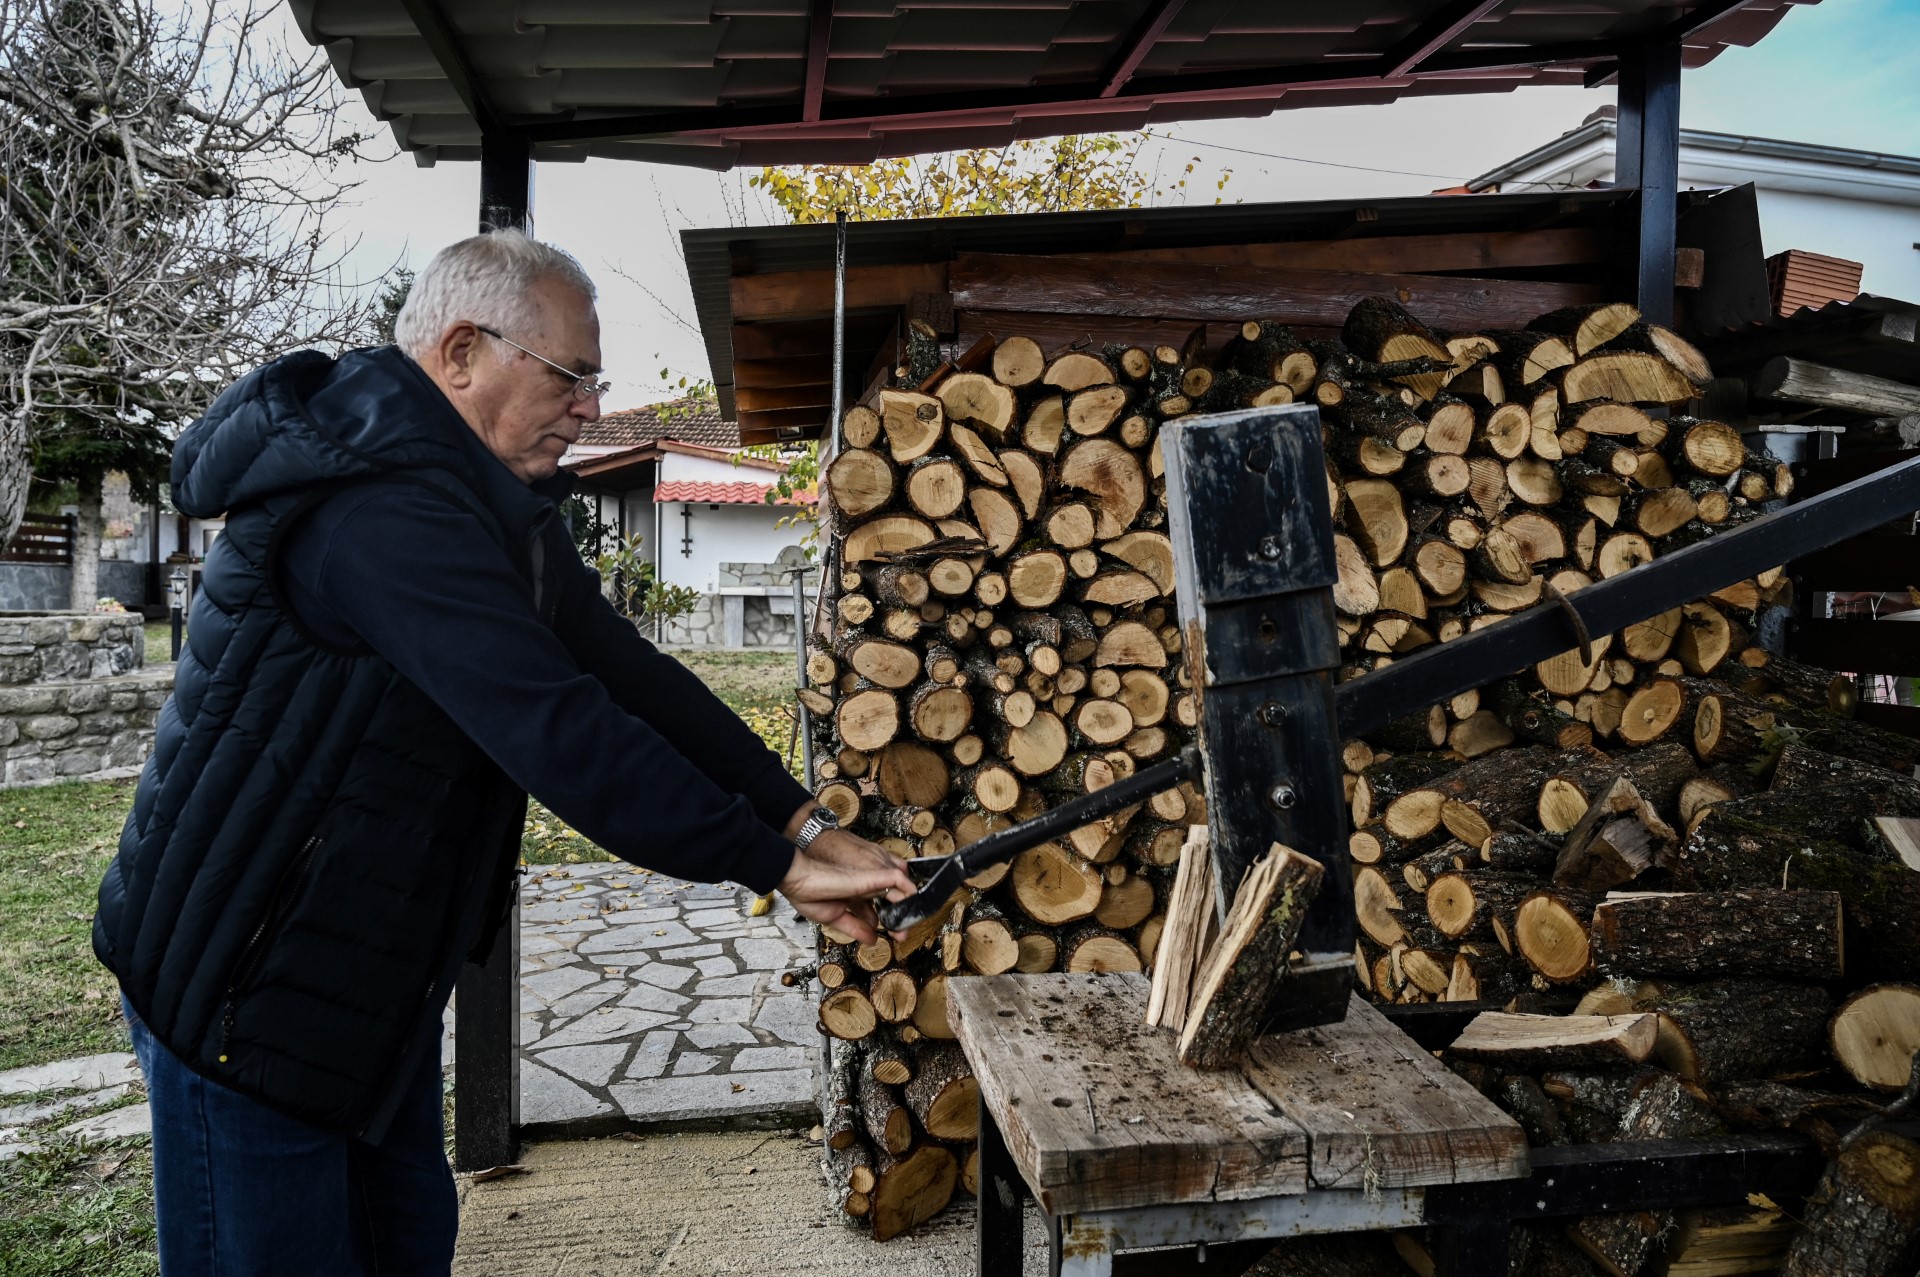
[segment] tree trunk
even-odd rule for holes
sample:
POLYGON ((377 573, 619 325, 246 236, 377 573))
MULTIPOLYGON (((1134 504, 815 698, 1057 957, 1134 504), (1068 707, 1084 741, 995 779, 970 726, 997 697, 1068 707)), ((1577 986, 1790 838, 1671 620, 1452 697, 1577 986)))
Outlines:
POLYGON ((99 575, 103 529, 103 475, 87 471, 77 479, 78 503, 71 565, 69 608, 78 612, 92 612, 100 596, 99 575))
POLYGON ((1868 1274, 1893 1274, 1902 1262, 1920 1228, 1920 1146, 1892 1133, 1869 1131, 1831 1163, 1806 1205, 1804 1229, 1791 1245, 1783 1277, 1864 1277, 1868 1274))

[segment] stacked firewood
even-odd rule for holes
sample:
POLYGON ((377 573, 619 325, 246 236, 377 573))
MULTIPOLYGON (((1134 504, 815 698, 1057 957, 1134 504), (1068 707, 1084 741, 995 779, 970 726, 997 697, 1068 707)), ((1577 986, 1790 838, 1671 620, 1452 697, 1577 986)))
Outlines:
MULTIPOLYGON (((1907 821, 1920 817, 1920 741, 1855 722, 1850 681, 1770 653, 1752 640, 1789 588, 1776 569, 1346 743, 1361 981, 1376 1002, 1470 1001, 1509 1008, 1479 1017, 1445 1057, 1545 1144, 1695 1137, 1787 1125, 1817 1135, 1834 1155, 1828 1182, 1799 1222, 1766 1203, 1731 1211, 1606 1215, 1531 1236, 1514 1272, 1758 1271, 1784 1264, 1791 1274, 1893 1272, 1920 1227, 1920 1146, 1868 1131, 1843 1149, 1838 1132, 1908 1084, 1920 1028, 1920 865, 1907 821), (1753 1268, 1710 1268, 1732 1254, 1753 1268)), ((1746 451, 1737 432, 1714 422, 1648 412, 1689 399, 1707 370, 1684 342, 1614 306, 1551 317, 1472 364, 1404 394, 1378 388, 1359 411, 1327 398, 1336 509, 1343 514, 1339 607, 1350 676, 1633 567, 1756 515, 1791 485, 1787 467, 1746 451), (1401 419, 1413 449, 1379 425, 1401 419)), ((1458 363, 1477 338, 1441 340, 1386 302, 1356 309, 1347 348, 1379 364, 1449 351, 1458 363)))
MULTIPOLYGON (((904 857, 942 855, 1168 756, 1189 740, 1198 712, 1181 663, 1157 424, 1206 394, 1208 367, 1174 349, 1044 352, 1024 337, 981 346, 947 365, 919 333, 898 387, 849 412, 827 474, 838 585, 832 634, 815 641, 801 698, 816 729, 818 796, 849 826, 904 857)), ((833 1062, 825 1135, 837 1204, 884 1240, 943 1207, 957 1185, 973 1191, 977 1090, 946 1021, 945 984, 955 975, 1053 971, 1142 971, 1153 955, 1188 825, 1206 819, 1199 790, 1187 785, 986 872, 902 944, 883 938, 862 946, 831 933, 816 972, 833 1062)))
MULTIPOLYGON (((1017 336, 951 357, 921 332, 893 387, 847 414, 826 481, 838 592, 798 696, 813 716, 821 798, 849 825, 905 856, 939 855, 1165 756, 1183 744, 1197 718, 1174 610, 1158 425, 1189 414, 1306 400, 1321 407, 1340 574, 1334 600, 1348 679, 1749 520, 1792 486, 1787 467, 1747 451, 1737 430, 1677 413, 1709 377, 1699 352, 1622 304, 1549 314, 1523 332, 1436 334, 1390 300, 1363 300, 1337 339, 1249 321, 1215 349, 1200 330, 1180 349, 1088 345, 1051 354, 1017 336)), ((1828 1034, 1834 993, 1865 992, 1831 1029, 1840 1069, 1898 1087, 1920 1013, 1911 887, 1876 818, 1920 816, 1920 789, 1904 788, 1920 744, 1850 721, 1843 682, 1768 653, 1751 640, 1789 588, 1776 570, 1345 743, 1362 984, 1378 1002, 1475 1001, 1527 1011, 1614 1015, 1656 1029, 1637 1059, 1590 1054, 1453 1058, 1544 1140, 1689 1134, 1688 1097, 1718 1123, 1823 1120, 1829 1091, 1734 1092, 1811 1063, 1808 1038, 1828 1034), (1695 946, 1688 960, 1644 950, 1679 931, 1695 946), (1841 977, 1838 918, 1849 928, 1841 977)), ((1153 961, 1188 825, 1205 822, 1200 793, 1187 786, 989 872, 903 944, 829 936, 818 969, 822 1029, 833 1038, 824 1130, 835 1205, 885 1239, 924 1219, 973 1182, 974 1086, 945 1021, 945 981, 972 973, 1138 970, 1153 961)), ((1610 1271, 1638 1270, 1626 1251, 1610 1271)))

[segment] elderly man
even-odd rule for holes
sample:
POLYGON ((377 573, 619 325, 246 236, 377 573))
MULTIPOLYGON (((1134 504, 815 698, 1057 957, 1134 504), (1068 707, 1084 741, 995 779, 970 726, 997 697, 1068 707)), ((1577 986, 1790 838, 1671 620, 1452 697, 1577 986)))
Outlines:
POLYGON ((447 1273, 458 1221, 443 1148, 439 1021, 463 961, 489 951, 510 901, 528 792, 608 851, 668 875, 783 892, 803 915, 870 938, 872 896, 913 891, 896 860, 830 823, 769 750, 677 662, 657 651, 606 604, 554 504, 567 491, 557 463, 603 395, 593 284, 569 255, 510 232, 455 243, 422 271, 396 324, 398 348, 288 355, 238 381, 178 441, 171 490, 182 512, 228 519, 203 573, 186 650, 95 918, 95 953, 118 977, 152 1106, 161 1263, 168 1277, 447 1273))

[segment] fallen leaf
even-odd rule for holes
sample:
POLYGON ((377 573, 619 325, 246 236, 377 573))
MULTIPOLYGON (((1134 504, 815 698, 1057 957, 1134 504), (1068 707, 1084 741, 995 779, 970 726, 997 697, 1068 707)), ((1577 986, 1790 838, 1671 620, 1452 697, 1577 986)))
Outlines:
POLYGON ((742 1084, 734 1083, 731 1088, 733 1093, 740 1093, 745 1091, 746 1087, 742 1084))
POLYGON ((506 1164, 470 1173, 468 1177, 473 1183, 481 1183, 516 1175, 528 1173, 528 1167, 524 1164, 506 1164))
POLYGON ((752 1166, 748 1166, 743 1169, 742 1173, 746 1175, 751 1175, 755 1173, 756 1168, 752 1166))

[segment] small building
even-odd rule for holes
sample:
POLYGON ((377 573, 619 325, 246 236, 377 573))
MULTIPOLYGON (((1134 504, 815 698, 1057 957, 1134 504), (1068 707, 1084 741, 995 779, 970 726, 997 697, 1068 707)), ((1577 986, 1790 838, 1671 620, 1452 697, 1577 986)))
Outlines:
MULTIPOLYGON (((602 527, 603 540, 638 536, 660 582, 696 589, 704 598, 696 613, 659 627, 656 637, 669 643, 731 648, 790 647, 793 641, 792 572, 805 568, 804 525, 795 523, 797 503, 770 501, 785 463, 741 452, 737 424, 723 419, 711 402, 684 400, 674 403, 608 413, 586 429, 562 463, 576 477, 578 494, 602 527)), ((816 573, 807 577, 807 594, 812 597, 816 573)))
MULTIPOLYGON (((1679 188, 1700 190, 1752 184, 1756 190, 1764 254, 1770 257, 1789 250, 1805 250, 1862 264, 1858 290, 1883 297, 1920 297, 1920 158, 1691 129, 1680 129, 1679 188)), ((1580 126, 1466 183, 1466 190, 1475 193, 1554 191, 1610 185, 1614 181, 1617 129, 1614 108, 1606 106, 1593 113, 1580 126)))

